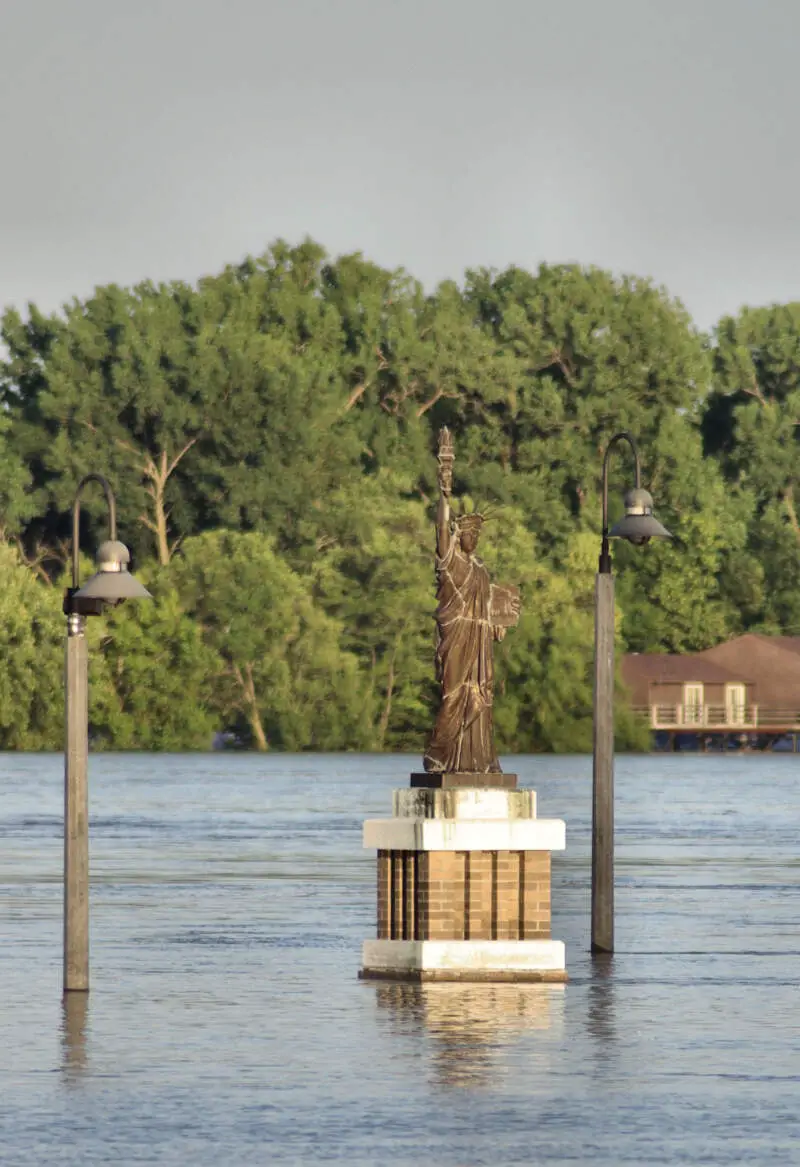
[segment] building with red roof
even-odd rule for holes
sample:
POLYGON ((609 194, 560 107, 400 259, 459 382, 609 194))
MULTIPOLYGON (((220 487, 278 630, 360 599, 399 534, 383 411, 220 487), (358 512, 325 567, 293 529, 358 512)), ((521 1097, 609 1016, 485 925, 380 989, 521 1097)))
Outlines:
POLYGON ((710 649, 692 654, 626 654, 622 660, 622 675, 635 711, 646 717, 653 732, 677 745, 678 736, 692 735, 704 740, 733 737, 739 744, 766 747, 787 734, 800 734, 800 637, 776 636, 748 633, 710 649))

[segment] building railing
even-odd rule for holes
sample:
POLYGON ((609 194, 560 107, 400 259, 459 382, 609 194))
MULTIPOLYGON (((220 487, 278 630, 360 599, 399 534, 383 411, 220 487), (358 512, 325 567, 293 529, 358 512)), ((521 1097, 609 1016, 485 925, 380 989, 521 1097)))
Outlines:
POLYGON ((649 706, 635 707, 634 712, 648 720, 651 728, 655 730, 679 730, 690 732, 705 728, 721 731, 775 730, 800 731, 800 708, 763 707, 758 705, 720 705, 714 704, 692 705, 681 705, 654 704, 649 706))

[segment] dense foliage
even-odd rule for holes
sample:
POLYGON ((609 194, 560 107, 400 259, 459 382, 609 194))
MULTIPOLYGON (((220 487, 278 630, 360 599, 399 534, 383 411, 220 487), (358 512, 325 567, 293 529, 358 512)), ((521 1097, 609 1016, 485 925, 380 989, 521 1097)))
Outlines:
MULTIPOLYGON (((433 542, 437 429, 446 423, 456 436, 455 492, 492 511, 480 550, 498 580, 522 585, 522 624, 497 647, 497 732, 501 751, 590 748, 593 579, 599 541, 602 454, 612 433, 628 427, 640 438, 645 483, 655 496, 658 515, 677 537, 671 546, 615 547, 620 647, 635 651, 695 651, 748 628, 800 633, 800 517, 794 460, 800 416, 800 305, 745 310, 703 337, 677 302, 647 281, 571 266, 468 272, 462 285, 446 282, 429 295, 406 273, 386 271, 357 255, 331 259, 312 241, 297 247, 278 242, 266 253, 197 283, 101 288, 55 315, 8 310, 1 321, 5 355, 0 367, 0 605, 5 668, 0 683, 0 749, 60 746, 63 618, 60 610, 75 485, 91 469, 108 475, 117 491, 120 532, 155 600, 122 606, 91 622, 91 733, 97 747, 159 749, 208 748, 216 732, 260 749, 420 749, 435 708, 433 542)), ((86 492, 81 536, 84 552, 106 537, 102 492, 86 492)), ((612 516, 632 472, 624 447, 612 463, 612 516)), ((620 703, 619 745, 642 745, 641 732, 620 703)))

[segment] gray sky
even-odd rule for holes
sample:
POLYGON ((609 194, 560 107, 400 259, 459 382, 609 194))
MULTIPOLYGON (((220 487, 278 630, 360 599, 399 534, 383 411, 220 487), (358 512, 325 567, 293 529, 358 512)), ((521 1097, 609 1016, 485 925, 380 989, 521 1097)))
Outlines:
POLYGON ((295 242, 308 234, 334 253, 356 250, 387 266, 403 266, 429 286, 470 266, 577 261, 653 277, 682 299, 703 328, 741 305, 800 298, 800 152, 797 147, 800 101, 800 2, 788 0, 124 0, 0 0, 0 305, 35 303, 48 310, 100 283, 198 277, 264 248, 279 235, 295 242))

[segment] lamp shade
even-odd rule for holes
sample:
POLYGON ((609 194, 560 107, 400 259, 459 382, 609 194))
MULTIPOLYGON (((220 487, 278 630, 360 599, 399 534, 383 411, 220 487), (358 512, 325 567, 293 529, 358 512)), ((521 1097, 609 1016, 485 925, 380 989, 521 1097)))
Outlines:
POLYGON ((653 501, 650 493, 640 487, 627 492, 624 498, 625 516, 610 529, 609 537, 623 538, 635 544, 642 544, 653 538, 671 539, 673 535, 652 515, 653 501))
POLYGON ((152 598, 148 590, 131 575, 128 569, 130 554, 125 545, 118 541, 109 541, 101 544, 96 557, 97 572, 74 594, 77 596, 105 600, 111 602, 134 598, 152 598))

